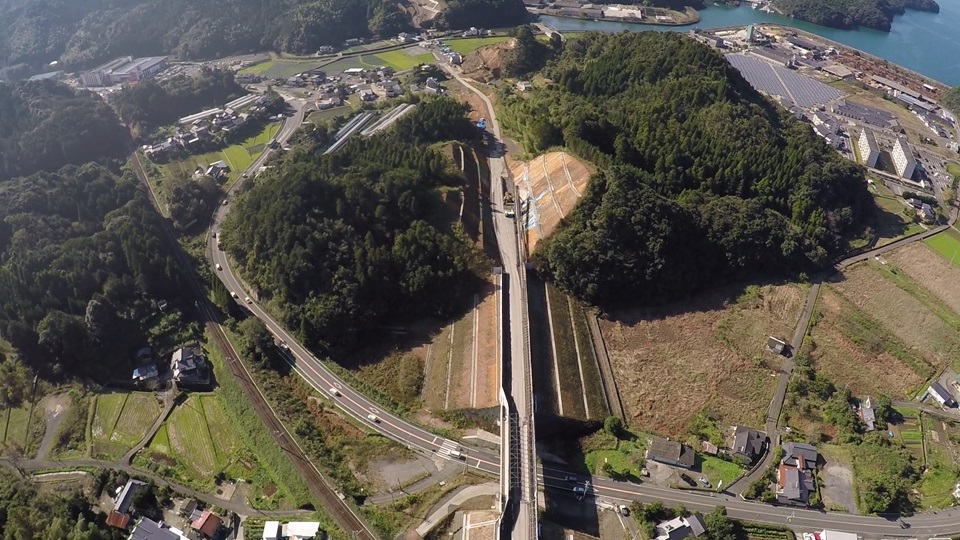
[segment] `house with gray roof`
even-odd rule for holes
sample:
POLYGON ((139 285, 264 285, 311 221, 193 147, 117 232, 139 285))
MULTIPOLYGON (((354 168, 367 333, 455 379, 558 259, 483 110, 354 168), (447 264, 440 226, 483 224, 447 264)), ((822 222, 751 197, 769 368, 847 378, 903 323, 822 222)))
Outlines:
POLYGON ((658 438, 653 438, 648 441, 648 445, 646 453, 646 458, 651 460, 670 465, 678 466, 689 469, 693 467, 695 463, 695 452, 693 448, 675 441, 658 438))

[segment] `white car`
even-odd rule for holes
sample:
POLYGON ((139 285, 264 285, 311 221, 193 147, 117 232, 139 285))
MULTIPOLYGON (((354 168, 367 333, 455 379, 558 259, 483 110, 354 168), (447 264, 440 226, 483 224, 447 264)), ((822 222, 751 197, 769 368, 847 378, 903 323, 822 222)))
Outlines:
POLYGON ((251 299, 249 296, 246 296, 245 299, 244 299, 247 304, 252 304, 252 300, 251 299))
POLYGON ((237 293, 232 291, 231 290, 231 294, 230 292, 232 298, 237 299, 238 297, 237 293))
POLYGON ((335 388, 331 387, 329 390, 330 394, 333 396, 340 396, 340 392, 335 388))
POLYGON ((367 417, 368 420, 374 423, 378 423, 381 421, 380 420, 376 415, 372 414, 368 414, 367 417))
POLYGON ((216 270, 218 271, 222 271, 222 267, 218 262, 216 265, 216 270))

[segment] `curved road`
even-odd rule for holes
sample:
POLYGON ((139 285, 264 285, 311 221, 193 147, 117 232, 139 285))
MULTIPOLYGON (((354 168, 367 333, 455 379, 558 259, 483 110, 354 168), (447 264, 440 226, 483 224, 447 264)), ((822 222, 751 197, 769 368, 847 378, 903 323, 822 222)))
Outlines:
MULTIPOLYGON (((896 519, 872 516, 860 516, 774 506, 741 499, 732 495, 669 489, 647 483, 637 484, 595 477, 592 490, 595 497, 613 501, 661 501, 667 504, 682 504, 693 511, 710 511, 717 505, 726 505, 730 517, 763 523, 782 525, 805 530, 829 529, 857 533, 866 537, 908 537, 915 538, 951 535, 960 531, 960 508, 896 519)), ((276 337, 286 342, 293 357, 291 365, 309 384, 322 393, 330 394, 330 389, 335 389, 339 395, 330 397, 342 410, 367 423, 375 430, 413 449, 435 454, 446 440, 383 409, 373 401, 348 386, 290 334, 284 327, 254 301, 245 304, 246 287, 235 273, 225 253, 217 248, 216 240, 211 234, 207 239, 212 266, 221 265, 222 271, 213 270, 229 290, 235 292, 250 311, 259 318, 276 337), (371 413, 377 417, 376 422, 367 419, 371 413)), ((500 473, 499 455, 471 448, 463 452, 468 466, 493 475, 500 473)), ((838 262, 835 267, 839 269, 941 232, 947 225, 838 262)), ((547 489, 571 492, 572 484, 565 480, 568 473, 561 469, 546 467, 538 470, 537 479, 547 489)), ((276 139, 282 144, 293 134, 303 118, 302 104, 293 120, 286 120, 276 139)), ((212 232, 217 230, 231 206, 219 206, 213 219, 212 232)), ((252 176, 271 152, 267 151, 251 165, 247 172, 252 176)), ((243 184, 240 178, 228 192, 228 198, 243 184)), ((950 217, 953 224, 957 216, 955 209, 950 217)), ((500 165, 491 168, 491 173, 500 169, 500 165)))

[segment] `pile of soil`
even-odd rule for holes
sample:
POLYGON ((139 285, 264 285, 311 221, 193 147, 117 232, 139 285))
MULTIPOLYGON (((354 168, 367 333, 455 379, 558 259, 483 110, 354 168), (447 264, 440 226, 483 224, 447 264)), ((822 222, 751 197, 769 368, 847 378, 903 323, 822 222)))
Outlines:
POLYGON ((500 78, 501 63, 504 53, 514 48, 512 40, 482 47, 473 52, 469 53, 463 60, 461 67, 462 71, 465 76, 481 82, 488 82, 492 80, 500 78))

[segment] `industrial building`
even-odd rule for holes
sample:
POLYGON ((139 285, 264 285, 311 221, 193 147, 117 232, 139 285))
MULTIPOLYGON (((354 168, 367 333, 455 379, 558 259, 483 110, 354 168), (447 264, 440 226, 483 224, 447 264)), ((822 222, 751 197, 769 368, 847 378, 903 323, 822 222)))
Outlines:
POLYGON ((168 67, 167 57, 147 57, 134 59, 128 56, 115 59, 89 71, 80 74, 80 82, 87 87, 100 87, 126 83, 133 83, 154 77, 168 67))
POLYGON ((911 96, 918 99, 922 96, 917 92, 890 79, 881 76, 873 75, 871 78, 874 82, 881 86, 885 87, 897 92, 911 96))
POLYGON ((821 69, 825 72, 844 80, 850 79, 854 77, 854 73, 847 67, 842 64, 831 63, 829 64, 822 65, 821 69))
POLYGON ((902 177, 908 179, 912 178, 916 165, 916 161, 912 152, 907 142, 903 138, 898 137, 895 142, 891 153, 897 173, 902 177))
POLYGON ((879 148, 874 134, 871 130, 864 128, 861 133, 858 140, 858 146, 863 164, 871 168, 875 167, 879 156, 879 148))

